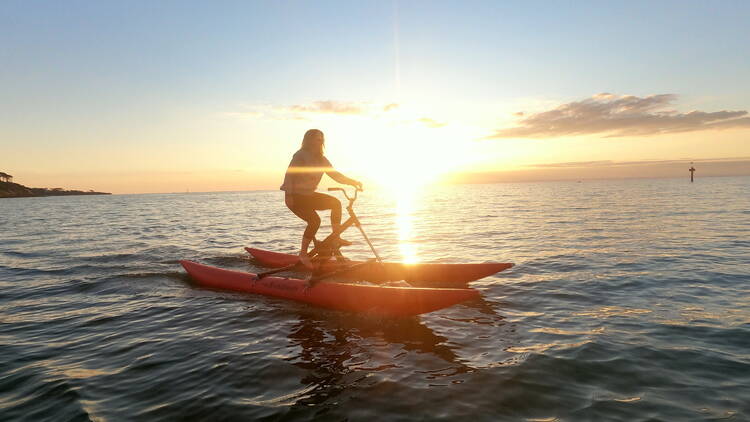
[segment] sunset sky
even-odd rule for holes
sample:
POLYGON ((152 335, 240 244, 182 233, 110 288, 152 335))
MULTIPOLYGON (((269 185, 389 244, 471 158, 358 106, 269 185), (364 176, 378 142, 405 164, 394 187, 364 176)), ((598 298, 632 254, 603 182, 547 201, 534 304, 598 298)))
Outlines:
POLYGON ((323 1, 233 2, 135 1, 131 2, 3 0, 0 7, 0 169, 27 186, 91 189, 120 193, 277 189, 305 130, 318 127, 326 133, 328 158, 344 173, 372 184, 424 183, 436 180, 478 181, 626 177, 685 177, 692 160, 704 175, 750 174, 750 1, 499 2, 495 1, 323 1))

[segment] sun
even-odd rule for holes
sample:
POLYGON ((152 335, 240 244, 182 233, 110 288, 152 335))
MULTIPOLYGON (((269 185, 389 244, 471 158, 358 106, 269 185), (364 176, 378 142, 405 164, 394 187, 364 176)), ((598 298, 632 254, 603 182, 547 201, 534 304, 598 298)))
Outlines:
POLYGON ((399 197, 437 181, 439 177, 465 162, 464 151, 457 147, 458 141, 423 128, 403 128, 397 131, 383 131, 378 134, 369 134, 372 140, 362 139, 363 148, 358 149, 363 152, 356 155, 352 161, 358 174, 367 180, 399 197))
POLYGON ((380 172, 375 171, 368 176, 380 187, 389 192, 394 196, 398 198, 411 193, 437 180, 440 172, 433 167, 422 163, 414 163, 406 161, 399 162, 395 160, 380 172))
POLYGON ((458 128, 448 127, 433 128, 415 122, 418 120, 405 118, 387 122, 364 118, 348 121, 339 121, 331 130, 330 139, 342 140, 331 149, 335 154, 333 163, 345 163, 340 169, 346 174, 364 182, 366 192, 372 187, 391 198, 395 209, 395 222, 401 263, 415 263, 420 261, 418 235, 415 225, 416 216, 423 205, 424 192, 429 185, 439 182, 441 176, 471 162, 475 151, 472 134, 458 128))
POLYGON ((361 180, 368 186, 378 186, 399 196, 439 180, 442 175, 468 166, 484 157, 478 148, 476 127, 462 122, 463 111, 429 104, 399 103, 396 108, 380 112, 376 106, 370 112, 359 115, 332 116, 326 121, 320 121, 326 132, 326 139, 331 142, 325 146, 334 155, 332 162, 346 174, 361 180))
POLYGON ((383 190, 395 201, 395 226, 397 231, 400 262, 413 264, 421 261, 418 241, 416 240, 419 235, 415 230, 415 214, 421 205, 423 190, 438 180, 441 175, 450 170, 459 162, 451 148, 447 148, 443 142, 432 133, 416 132, 402 132, 396 137, 392 132, 388 138, 382 138, 377 148, 368 151, 367 160, 362 160, 359 169, 366 177, 383 190))

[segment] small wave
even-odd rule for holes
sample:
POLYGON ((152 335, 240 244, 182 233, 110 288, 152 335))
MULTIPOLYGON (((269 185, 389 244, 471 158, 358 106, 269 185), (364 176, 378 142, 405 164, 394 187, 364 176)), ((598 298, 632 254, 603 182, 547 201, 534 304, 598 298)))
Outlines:
MULTIPOLYGON (((22 388, 16 387, 11 395, 4 397, 0 402, 4 406, 3 413, 6 420, 56 420, 89 421, 89 415, 82 404, 82 397, 79 392, 80 386, 75 385, 71 380, 55 378, 42 380, 43 376, 27 374, 27 383, 22 388)), ((0 378, 0 382, 4 384, 8 381, 0 378)))

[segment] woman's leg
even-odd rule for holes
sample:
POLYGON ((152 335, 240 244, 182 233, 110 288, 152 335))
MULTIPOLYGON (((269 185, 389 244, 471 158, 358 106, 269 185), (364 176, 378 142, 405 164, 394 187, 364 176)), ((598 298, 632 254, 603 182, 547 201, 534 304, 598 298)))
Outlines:
POLYGON ((331 212, 330 216, 331 220, 332 231, 335 232, 341 227, 342 207, 340 201, 336 198, 330 195, 329 195, 316 192, 311 195, 311 202, 315 210, 330 210, 331 212))
POLYGON ((299 256, 302 263, 308 267, 312 267, 308 257, 308 248, 319 228, 321 221, 312 204, 305 195, 291 195, 291 197, 287 196, 285 201, 288 208, 296 215, 308 224, 303 234, 301 244, 299 256))

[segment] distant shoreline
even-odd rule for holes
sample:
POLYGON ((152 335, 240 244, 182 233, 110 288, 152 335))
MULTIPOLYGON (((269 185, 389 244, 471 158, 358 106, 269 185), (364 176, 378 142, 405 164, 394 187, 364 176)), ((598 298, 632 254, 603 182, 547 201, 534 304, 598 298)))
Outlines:
POLYGON ((11 182, 0 182, 0 198, 40 197, 55 196, 66 196, 89 195, 111 195, 111 193, 90 191, 70 190, 65 190, 61 188, 30 188, 20 184, 11 182))
MULTIPOLYGON (((103 192, 68 190, 55 191, 47 188, 29 188, 13 183, 0 182, 0 198, 59 196, 90 195, 166 195, 199 194, 234 193, 257 192, 283 192, 273 188, 237 190, 195 191, 187 192, 172 191, 154 192, 129 192, 116 194, 103 192), (3 186, 7 184, 13 184, 32 191, 44 191, 44 194, 7 195, 3 186)), ((624 177, 572 178, 548 179, 491 180, 460 181, 452 180, 439 180, 438 184, 453 186, 462 185, 475 185, 545 183, 559 183, 563 182, 578 183, 619 180, 624 181, 678 179, 689 180, 689 176, 658 176, 624 177)), ((700 179, 719 178, 750 177, 750 175, 742 174, 705 174, 700 179)), ((483 175, 487 173, 478 173, 483 175)))

